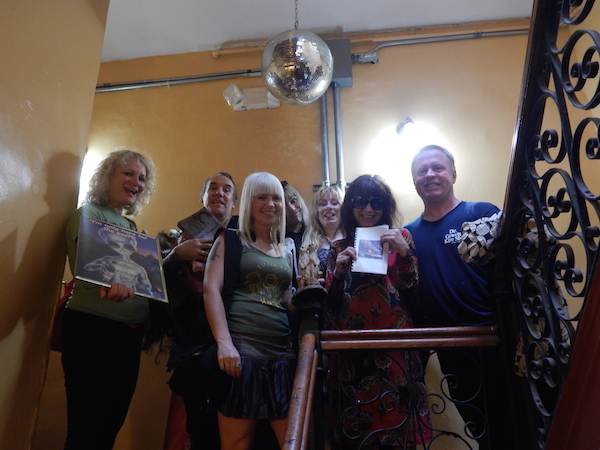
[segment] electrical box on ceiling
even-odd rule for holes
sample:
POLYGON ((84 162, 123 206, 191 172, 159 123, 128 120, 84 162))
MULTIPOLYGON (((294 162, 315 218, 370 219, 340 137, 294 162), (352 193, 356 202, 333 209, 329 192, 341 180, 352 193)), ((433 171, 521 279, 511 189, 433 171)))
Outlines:
POLYGON ((352 87, 352 61, 350 43, 350 39, 333 39, 325 41, 330 49, 333 57, 333 68, 332 83, 335 82, 341 87, 352 87))

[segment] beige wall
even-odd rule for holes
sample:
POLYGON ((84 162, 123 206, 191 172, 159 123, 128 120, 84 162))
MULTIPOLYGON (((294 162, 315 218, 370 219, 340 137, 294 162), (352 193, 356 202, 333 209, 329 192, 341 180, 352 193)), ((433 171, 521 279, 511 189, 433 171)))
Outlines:
POLYGON ((0 238, 2 250, 0 258, 0 283, 2 290, 0 303, 0 449, 28 449, 34 428, 38 403, 44 381, 49 348, 47 339, 52 311, 58 295, 65 259, 62 234, 67 217, 75 204, 80 163, 84 153, 101 53, 108 1, 42 0, 3 0, 0 16, 0 58, 2 65, 0 80, 0 238))
MULTIPOLYGON (((381 173, 393 187, 406 220, 413 220, 423 207, 412 186, 409 164, 410 155, 403 156, 393 129, 408 116, 417 121, 426 121, 438 130, 456 156, 458 172, 457 195, 465 200, 488 200, 502 206, 517 109, 527 40, 526 35, 440 43, 390 47, 380 51, 378 64, 353 64, 353 87, 341 89, 343 139, 347 182, 363 173, 381 173)), ((241 187, 244 177, 255 171, 270 171, 298 188, 308 202, 312 196, 312 185, 321 181, 318 104, 302 106, 282 105, 280 109, 234 112, 225 102, 221 93, 234 81, 241 89, 262 86, 261 78, 242 78, 175 86, 96 94, 87 151, 103 155, 117 147, 134 147, 146 153, 156 162, 158 170, 158 188, 152 201, 136 219, 138 226, 152 234, 175 226, 177 221, 199 209, 198 193, 204 178, 218 171, 229 171, 241 187)), ((221 56, 215 60, 210 52, 204 52, 102 64, 98 82, 105 83, 206 74, 260 67, 260 53, 221 56)), ((139 386, 125 427, 115 449, 162 449, 169 394, 164 365, 155 365, 152 357, 145 357, 142 367, 139 386)), ((62 381, 57 356, 52 355, 35 448, 50 450, 61 448, 47 443, 60 441, 65 425, 55 420, 63 408, 62 381)), ((370 50, 376 43, 365 43, 351 47, 354 53, 370 50)), ((465 28, 453 32, 473 31, 465 28)))

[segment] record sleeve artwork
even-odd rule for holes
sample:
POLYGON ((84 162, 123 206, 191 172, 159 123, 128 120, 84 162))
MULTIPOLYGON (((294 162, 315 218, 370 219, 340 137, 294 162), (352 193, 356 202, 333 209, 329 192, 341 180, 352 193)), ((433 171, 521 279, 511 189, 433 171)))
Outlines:
POLYGON ((156 238, 122 227, 85 216, 81 216, 79 231, 75 278, 85 281, 108 287, 115 283, 122 283, 129 287, 138 295, 164 302, 168 302, 163 271, 161 255, 156 238))

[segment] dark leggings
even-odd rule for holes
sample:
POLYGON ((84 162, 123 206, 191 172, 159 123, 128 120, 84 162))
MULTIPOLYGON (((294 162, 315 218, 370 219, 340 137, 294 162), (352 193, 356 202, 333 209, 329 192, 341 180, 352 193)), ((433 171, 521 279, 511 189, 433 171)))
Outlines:
POLYGON ((62 360, 67 398, 67 411, 68 429, 65 450, 109 450, 113 448, 115 439, 125 420, 136 385, 139 369, 141 344, 143 333, 143 327, 133 328, 123 323, 94 315, 70 310, 66 310, 63 322, 63 347, 62 360))

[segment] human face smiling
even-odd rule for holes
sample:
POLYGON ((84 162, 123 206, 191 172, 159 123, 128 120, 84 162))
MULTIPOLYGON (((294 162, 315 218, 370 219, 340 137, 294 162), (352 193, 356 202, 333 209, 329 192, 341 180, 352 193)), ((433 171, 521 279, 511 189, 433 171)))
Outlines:
POLYGON ((139 196, 145 188, 146 182, 146 168, 141 162, 133 157, 129 162, 116 168, 114 172, 110 177, 108 193, 108 207, 120 213, 121 213, 126 206, 133 206, 139 196))
POLYGON ((221 175, 216 175, 211 178, 202 197, 203 204, 211 213, 218 220, 222 223, 227 222, 231 217, 233 209, 235 205, 235 192, 233 183, 228 177, 221 175))
POLYGON ((320 201, 318 205, 318 219, 324 229, 336 231, 340 227, 341 217, 340 210, 341 212, 341 205, 338 199, 328 192, 320 201))
POLYGON ((252 201, 252 205, 251 209, 253 222, 253 226, 262 226, 268 228, 276 224, 282 213, 283 202, 281 197, 277 194, 269 193, 263 193, 255 196, 252 201))
POLYGON ((301 223, 302 219, 302 210, 301 205, 297 197, 294 195, 286 201, 286 226, 291 229, 298 227, 301 223))
POLYGON ((416 156, 414 167, 413 174, 413 181, 418 194, 426 204, 440 204, 454 197, 453 186, 456 180, 456 172, 447 157, 440 150, 427 150, 416 156))
POLYGON ((377 210, 373 209, 370 200, 372 200, 374 196, 368 196, 369 203, 362 209, 354 207, 353 212, 354 217, 360 227, 369 227, 379 225, 383 214, 383 210, 377 210))

